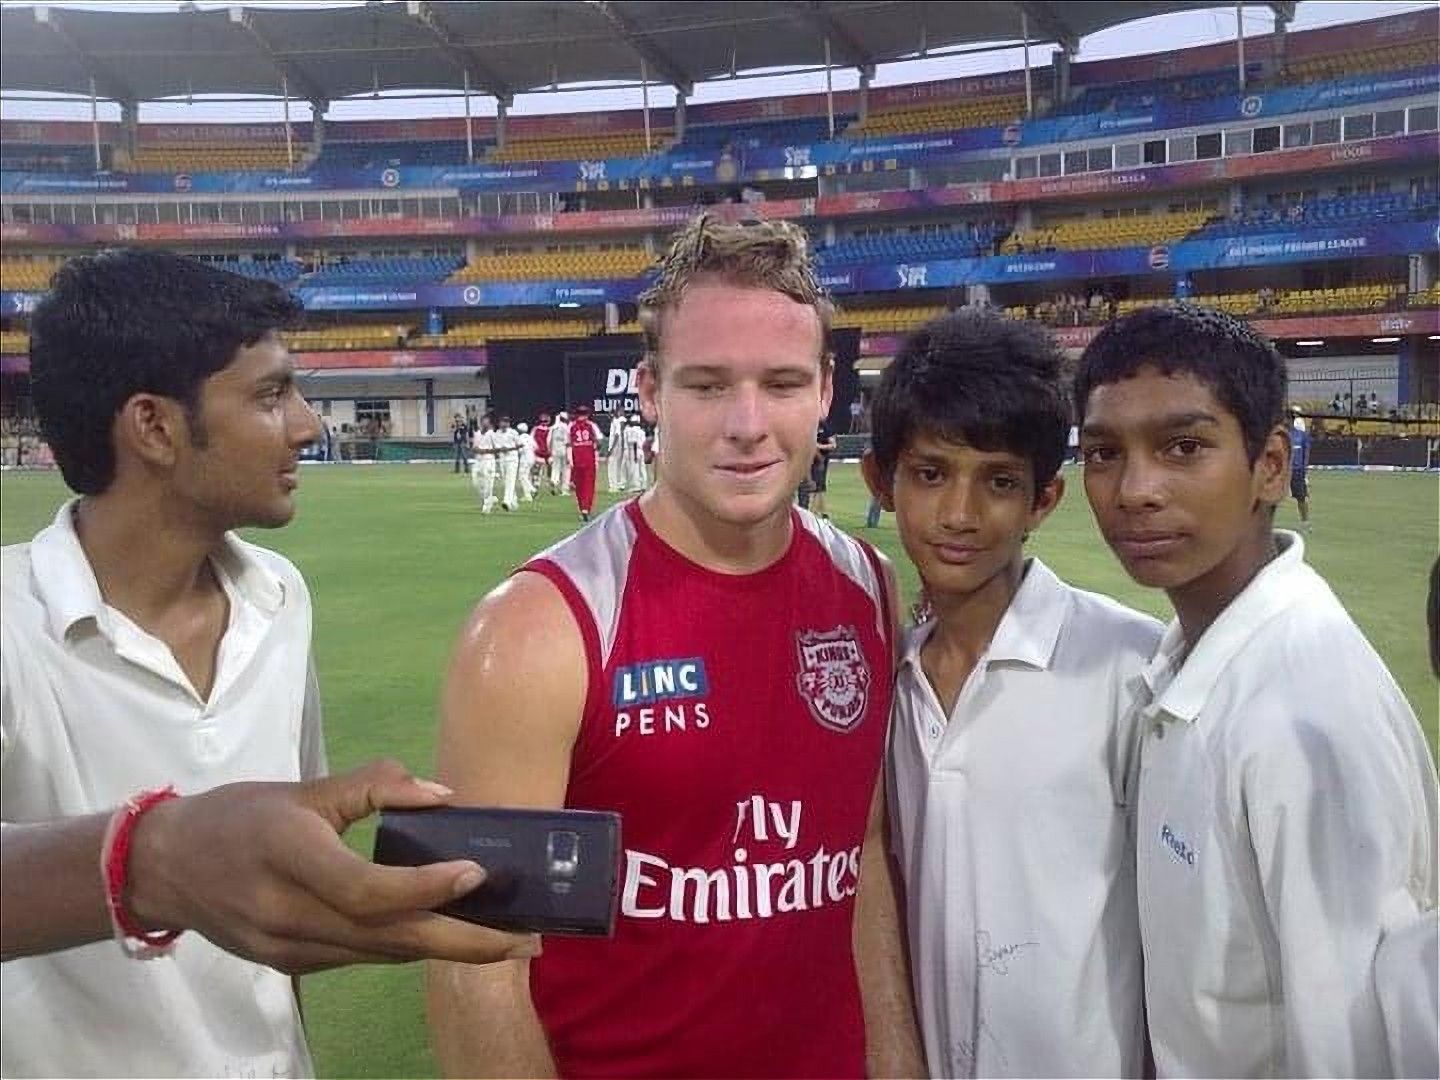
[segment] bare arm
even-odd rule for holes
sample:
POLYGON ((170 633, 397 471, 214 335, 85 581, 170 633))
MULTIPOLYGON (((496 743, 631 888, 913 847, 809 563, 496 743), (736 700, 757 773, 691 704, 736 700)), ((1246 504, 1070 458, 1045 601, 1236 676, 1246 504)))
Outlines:
MULTIPOLYGON (((339 837, 348 825, 383 807, 437 806, 448 799, 442 788, 414 779, 396 762, 378 762, 336 777, 304 783, 242 783, 160 804, 141 819, 134 830, 125 903, 144 927, 194 929, 228 951, 293 974, 357 962, 400 962, 438 955, 477 964, 531 951, 531 941, 435 915, 428 910, 475 887, 483 877, 473 862, 452 862, 417 868, 376 867, 349 849, 339 837)), ((0 950, 6 960, 105 940, 111 933, 99 862, 108 813, 48 822, 6 825, 0 855, 0 950)))
POLYGON ((873 1077, 918 1077, 927 1074, 917 1028, 904 940, 899 917, 899 885, 889 853, 883 774, 876 782, 861 859, 861 871, 857 895, 853 945, 865 1019, 867 1073, 873 1077))
MULTIPOLYGON (((573 617, 556 588, 540 575, 522 573, 504 584, 481 603, 460 637, 443 690, 441 727, 437 750, 440 776, 457 791, 457 803, 523 807, 561 807, 569 778, 571 752, 582 714, 588 679, 582 638, 573 617)), ((528 959, 483 967, 438 963, 429 965, 427 984, 431 1039, 444 1076, 554 1076, 556 1069, 530 996, 528 959)))

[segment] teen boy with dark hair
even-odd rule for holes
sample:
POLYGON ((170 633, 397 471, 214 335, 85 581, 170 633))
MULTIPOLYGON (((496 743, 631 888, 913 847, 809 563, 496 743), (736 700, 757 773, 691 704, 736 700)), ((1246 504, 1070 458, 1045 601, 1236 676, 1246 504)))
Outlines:
POLYGON ((1273 529, 1274 507, 1284 499, 1291 466, 1284 362, 1265 338, 1227 315, 1186 306, 1137 312, 1104 329, 1082 356, 1075 381, 1087 494, 1102 534, 1136 582, 1165 590, 1177 612, 1138 688, 1142 737, 1137 834, 1137 872, 1149 1029, 1160 1076, 1386 1075, 1388 1057, 1373 968, 1380 931, 1409 912, 1435 907, 1435 773, 1423 736, 1398 685, 1323 579, 1305 563, 1301 537, 1273 529))
POLYGON ((1136 739, 1127 719, 1127 688, 1160 638, 1158 622, 1062 582, 1039 559, 1025 557, 1024 542, 1061 500, 1068 420, 1055 345, 1042 329, 988 312, 962 311, 931 322, 908 340, 883 376, 872 406, 873 450, 863 461, 867 481, 886 509, 894 511, 905 550, 918 569, 931 615, 907 637, 897 678, 889 758, 896 844, 905 877, 915 992, 931 1076, 1140 1075, 1143 1065, 1142 975, 1127 808, 1136 739))

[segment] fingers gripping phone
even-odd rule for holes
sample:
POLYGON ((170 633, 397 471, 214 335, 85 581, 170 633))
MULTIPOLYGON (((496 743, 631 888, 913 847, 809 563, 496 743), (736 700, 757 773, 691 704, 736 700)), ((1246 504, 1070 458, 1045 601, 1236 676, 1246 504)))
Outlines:
POLYGON ((620 824, 619 814, 592 811, 462 807, 439 807, 425 810, 383 810, 376 837, 374 861, 385 865, 410 866, 467 858, 486 868, 486 881, 470 894, 436 909, 439 913, 502 930, 609 937, 616 917, 620 824))

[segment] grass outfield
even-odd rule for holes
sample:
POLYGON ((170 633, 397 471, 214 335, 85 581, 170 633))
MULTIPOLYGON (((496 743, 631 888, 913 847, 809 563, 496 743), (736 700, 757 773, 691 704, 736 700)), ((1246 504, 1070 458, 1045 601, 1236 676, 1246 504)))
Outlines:
MULTIPOLYGON (((397 757, 419 771, 430 772, 436 700, 451 641, 472 604, 510 569, 578 525, 572 501, 551 498, 511 515, 480 516, 468 484, 440 465, 315 468, 304 469, 297 520, 286 529, 253 536, 291 557, 305 574, 315 598, 315 649, 324 696, 332 768, 341 769, 383 754, 397 757)), ((1425 655, 1424 599, 1429 568, 1437 549, 1437 483, 1432 475, 1311 473, 1315 528, 1308 540, 1308 557, 1330 581, 1405 689, 1434 749, 1440 705, 1425 655)), ((306 978, 304 996, 317 1067, 322 1076, 428 1076, 436 1073, 425 1039, 420 965, 395 968, 357 968, 306 978)), ((1075 472, 1067 472, 1073 489, 1031 545, 1064 578, 1163 617, 1169 613, 1163 596, 1132 585, 1097 536, 1075 472)), ((57 473, 6 473, 0 480, 0 543, 22 542, 48 522, 67 493, 57 473)), ((856 467, 841 464, 831 468, 831 510, 836 522, 873 540, 897 562, 908 595, 916 585, 888 516, 870 533, 862 529, 866 500, 856 467)), ((1294 503, 1286 502, 1277 519, 1282 528, 1295 524, 1294 503)), ((355 843, 368 851, 370 832, 356 828, 355 843)))

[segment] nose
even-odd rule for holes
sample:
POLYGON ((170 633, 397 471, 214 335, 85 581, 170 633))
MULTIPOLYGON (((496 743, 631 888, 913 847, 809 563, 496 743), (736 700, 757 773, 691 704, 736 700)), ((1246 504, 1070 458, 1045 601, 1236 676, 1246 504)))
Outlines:
POLYGON ((974 529, 976 525, 976 493, 974 489, 974 481, 965 477, 957 477, 947 484, 938 506, 938 523, 942 529, 951 532, 960 532, 974 529))
POLYGON ((323 428, 318 414, 314 409, 300 394, 296 393, 293 400, 298 404, 298 415, 293 416, 291 424, 292 444, 298 447, 303 447, 316 441, 323 433, 323 428))
POLYGON ((1159 509, 1165 502, 1165 494, 1163 470, 1144 455, 1128 455, 1121 466, 1117 484, 1116 499, 1117 505, 1121 510, 1136 511, 1159 509))
POLYGON ((745 383, 734 388, 727 405, 725 420, 725 435, 728 440, 749 444, 757 443, 765 437, 766 431, 763 395, 760 388, 745 383))

